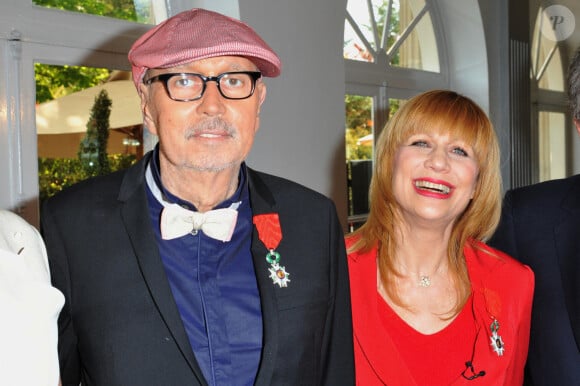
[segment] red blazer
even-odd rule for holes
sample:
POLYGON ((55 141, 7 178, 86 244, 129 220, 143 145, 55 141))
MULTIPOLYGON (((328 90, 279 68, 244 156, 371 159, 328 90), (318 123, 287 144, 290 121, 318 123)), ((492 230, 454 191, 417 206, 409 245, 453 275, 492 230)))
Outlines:
MULTIPOLYGON (((465 363, 452 364, 457 366, 457 378, 451 385, 521 385, 523 381, 523 370, 527 358, 534 279, 533 273, 529 267, 518 262, 507 255, 479 242, 473 242, 477 247, 496 255, 491 255, 468 245, 464 250, 473 293, 473 309, 479 332, 476 338, 473 361, 475 372, 485 371, 485 375, 469 381, 460 374, 465 370, 465 363), (494 316, 500 324, 499 334, 503 340, 505 351, 501 357, 492 348, 490 326, 494 316)), ((417 384, 402 359, 389 334, 382 326, 376 306, 376 248, 366 253, 351 253, 348 259, 350 276, 355 354, 356 384, 367 386, 381 385, 398 386, 412 386, 417 384)), ((474 375, 467 370, 466 375, 474 375)), ((353 243, 347 239, 347 245, 353 243)))

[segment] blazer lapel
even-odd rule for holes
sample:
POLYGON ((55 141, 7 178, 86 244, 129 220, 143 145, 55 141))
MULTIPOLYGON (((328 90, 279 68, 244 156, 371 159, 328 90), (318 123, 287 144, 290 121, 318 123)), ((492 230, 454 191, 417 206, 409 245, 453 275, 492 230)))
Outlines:
POLYGON ((557 253, 557 260, 559 265, 565 301, 570 318, 570 325, 572 326, 576 342, 580 342, 580 297, 572 294, 580 294, 580 179, 575 178, 573 187, 562 203, 563 215, 560 223, 555 226, 554 231, 555 242, 557 253))
POLYGON ((197 363, 184 328, 168 282, 163 264, 159 255, 154 233, 149 225, 151 221, 149 215, 145 186, 145 170, 150 158, 150 153, 140 162, 140 166, 129 169, 123 181, 118 199, 124 203, 121 212, 121 216, 132 244, 140 269, 154 301, 161 315, 184 357, 202 386, 207 384, 197 363))
MULTIPOLYGON (((497 376, 505 377, 500 374, 492 374, 494 365, 498 361, 502 359, 492 350, 490 337, 491 337, 490 328, 492 319, 486 294, 487 289, 480 286, 480 285, 473 282, 473 310, 477 331, 476 339, 471 360, 473 371, 468 370, 466 363, 465 377, 470 377, 475 375, 482 371, 489 373, 484 380, 491 378, 499 384, 503 384, 497 376), (484 324, 486 320, 490 323, 488 325, 484 324)), ((510 330, 506 337, 506 328, 501 324, 499 334, 508 346, 506 350, 513 350, 513 348, 515 334, 510 330)), ((466 380, 463 376, 459 376, 458 381, 460 385, 466 380)), ((500 319, 500 323, 505 322, 500 319)))
POLYGON ((370 365, 384 384, 390 383, 396 385, 417 385, 390 337, 381 326, 382 323, 379 316, 377 306, 378 296, 376 284, 377 283, 376 248, 367 253, 354 255, 349 257, 349 269, 350 273, 353 322, 355 345, 359 346, 370 365))
MULTIPOLYGON (((475 317, 477 332, 472 361, 474 372, 466 370, 465 375, 469 377, 482 371, 487 373, 483 379, 488 381, 492 379, 495 384, 505 384, 506 372, 500 372, 496 371, 498 361, 512 360, 515 354, 517 341, 513 317, 503 306, 499 290, 496 285, 497 281, 494 277, 494 271, 501 268, 503 262, 499 259, 491 257, 483 259, 478 254, 485 256, 485 252, 479 252, 468 243, 464 250, 467 267, 472 286, 473 300, 473 313, 475 317), (491 344, 492 340, 491 324, 495 319, 499 324, 498 336, 502 339, 506 352, 501 356, 496 352, 491 344)), ((471 384, 464 377, 460 376, 457 384, 471 384)))
MULTIPOLYGON (((258 370, 255 383, 256 386, 269 386, 274 372, 278 350, 279 331, 278 306, 273 282, 269 277, 268 264, 265 258, 268 251, 258 237, 258 232, 254 226, 253 230, 251 250, 259 289, 262 312, 263 328, 263 339, 262 358, 258 370)), ((253 215, 277 212, 275 206, 275 201, 271 192, 256 172, 248 168, 248 178, 250 195, 250 199, 253 215)))

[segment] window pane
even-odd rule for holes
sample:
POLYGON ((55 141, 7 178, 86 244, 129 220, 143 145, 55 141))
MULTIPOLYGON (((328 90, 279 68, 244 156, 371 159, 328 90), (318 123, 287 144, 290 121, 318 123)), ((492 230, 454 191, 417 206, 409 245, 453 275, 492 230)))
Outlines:
MULTIPOLYGON (((347 172, 348 202, 348 215, 349 231, 353 231, 365 221, 369 211, 368 193, 373 167, 375 137, 383 127, 374 129, 376 120, 373 115, 376 108, 373 97, 347 94, 345 98, 346 120, 346 150, 347 172)), ((389 119, 406 101, 402 99, 389 99, 388 111, 385 116, 389 119)))
POLYGON ((37 91, 36 118, 39 171, 39 195, 42 200, 77 182, 89 177, 110 172, 127 167, 141 157, 143 152, 142 121, 139 99, 129 72, 113 71, 109 69, 68 66, 56 66, 36 63, 35 74, 37 91))
POLYGON ((550 21, 545 19, 543 15, 543 10, 540 6, 534 27, 534 31, 531 50, 532 76, 537 82, 538 87, 542 89, 556 91, 564 91, 564 79, 562 62, 561 58, 560 49, 556 41, 548 39, 542 32, 542 28, 546 29, 546 25, 550 26, 550 21))
MULTIPOLYGON (((402 43, 397 54, 392 56, 391 65, 402 67, 434 72, 439 72, 439 59, 437 49, 436 41, 430 16, 427 14, 422 17, 406 39, 402 43)), ((403 29, 408 28, 405 24, 410 23, 412 19, 409 16, 403 19, 403 12, 401 12, 401 22, 403 29)))
POLYGON ((366 49, 365 44, 357 34, 349 22, 345 20, 345 31, 344 46, 343 55, 345 59, 357 60, 358 61, 373 62, 372 50, 366 49))
POLYGON ((356 95, 345 95, 346 122, 346 150, 347 172, 349 226, 353 230, 364 221, 369 210, 368 201, 368 190, 372 169, 373 150, 374 144, 373 136, 374 132, 374 125, 373 114, 374 108, 373 97, 356 95))
POLYGON ((345 21, 344 46, 344 57, 349 59, 362 61, 373 62, 375 53, 380 45, 378 34, 384 25, 383 21, 379 20, 378 25, 375 16, 375 9, 379 7, 385 9, 386 5, 383 0, 372 0, 372 3, 365 0, 348 0, 347 5, 347 18, 345 21))
POLYGON ((440 72, 438 49, 431 16, 424 0, 349 0, 347 4, 347 16, 345 21, 343 57, 347 59, 376 63, 382 66, 393 66, 435 72, 440 72))
POLYGON ((539 171, 540 173, 539 180, 542 181, 566 177, 566 152, 565 115, 562 113, 546 112, 540 112, 539 115, 539 171))
POLYGON ((164 19, 165 7, 163 0, 33 0, 33 4, 44 7, 94 15, 110 17, 130 21, 138 22, 146 24, 156 24, 155 19, 159 20, 164 19), (163 12, 163 16, 158 14, 163 12))

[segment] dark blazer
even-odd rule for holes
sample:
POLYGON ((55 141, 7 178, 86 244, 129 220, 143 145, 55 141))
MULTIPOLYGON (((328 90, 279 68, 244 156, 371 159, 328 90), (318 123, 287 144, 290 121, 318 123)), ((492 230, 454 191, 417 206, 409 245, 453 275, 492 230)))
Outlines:
MULTIPOLYGON (((66 302, 59 320, 59 352, 63 385, 73 385, 132 386, 206 385, 189 343, 160 258, 149 215, 144 177, 149 155, 128 170, 80 183, 48 200, 43 206, 41 222, 50 261, 53 284, 65 294, 66 302)), ((255 385, 354 385, 351 313, 347 266, 343 236, 333 203, 322 195, 292 182, 248 169, 250 196, 253 214, 278 212, 284 237, 277 250, 281 256, 281 263, 290 274, 290 284, 282 288, 272 282, 265 257, 268 251, 253 230, 252 253, 260 293, 263 318, 263 350, 255 385)))
POLYGON ((535 273, 536 285, 532 316, 530 348, 527 365, 527 374, 526 385, 543 386, 563 385, 570 386, 580 385, 580 183, 580 176, 576 176, 566 179, 556 180, 508 191, 505 196, 501 221, 498 229, 489 244, 508 253, 531 267, 535 273))

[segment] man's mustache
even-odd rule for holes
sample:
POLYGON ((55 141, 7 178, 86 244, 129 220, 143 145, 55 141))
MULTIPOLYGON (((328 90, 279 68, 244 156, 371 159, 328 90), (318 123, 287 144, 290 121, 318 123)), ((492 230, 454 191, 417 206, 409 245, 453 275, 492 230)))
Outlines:
POLYGON ((237 132, 234 126, 233 126, 226 121, 220 118, 213 118, 198 123, 194 125, 187 130, 185 134, 187 139, 188 138, 199 135, 205 133, 218 133, 222 134, 224 133, 230 136, 234 136, 237 132))

